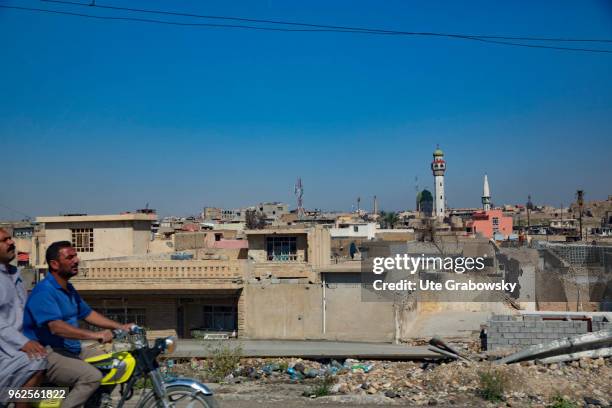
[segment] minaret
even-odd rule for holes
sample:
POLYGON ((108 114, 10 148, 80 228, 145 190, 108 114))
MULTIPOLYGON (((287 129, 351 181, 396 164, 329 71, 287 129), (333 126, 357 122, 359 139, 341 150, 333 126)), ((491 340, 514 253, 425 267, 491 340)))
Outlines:
POLYGON ((486 174, 484 176, 483 194, 482 199, 483 210, 485 211, 489 211, 491 210, 490 199, 490 191, 489 187, 488 178, 486 174))
POLYGON ((444 181, 444 175, 446 168, 443 151, 437 145, 437 147, 433 154, 433 160, 431 164, 431 168, 434 176, 434 189, 435 193, 434 204, 435 216, 439 219, 443 219, 445 215, 445 204, 444 181))

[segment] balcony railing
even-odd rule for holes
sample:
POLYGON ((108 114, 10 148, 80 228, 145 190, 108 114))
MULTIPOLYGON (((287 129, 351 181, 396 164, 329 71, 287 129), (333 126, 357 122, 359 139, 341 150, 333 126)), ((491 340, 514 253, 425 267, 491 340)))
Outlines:
POLYGON ((268 255, 266 259, 270 262, 298 262, 298 255, 296 254, 276 254, 272 255, 268 255))
POLYGON ((160 261, 138 262, 98 262, 92 261, 84 263, 78 276, 73 279, 78 280, 105 280, 128 279, 140 280, 159 279, 216 279, 223 278, 230 279, 244 277, 245 262, 237 261, 195 261, 160 261))

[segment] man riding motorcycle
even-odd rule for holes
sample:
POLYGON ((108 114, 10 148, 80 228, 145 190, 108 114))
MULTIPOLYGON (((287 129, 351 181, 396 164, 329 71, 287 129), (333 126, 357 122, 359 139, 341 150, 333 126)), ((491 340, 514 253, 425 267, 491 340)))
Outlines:
POLYGON ((24 335, 30 339, 37 341, 53 350, 48 355, 47 379, 54 384, 71 387, 71 390, 62 404, 62 408, 81 407, 99 386, 102 375, 99 370, 82 360, 100 354, 81 347, 81 340, 96 340, 104 344, 112 340, 112 329, 128 330, 134 323, 122 324, 114 321, 91 309, 79 295, 74 286, 69 283, 69 279, 78 274, 79 257, 69 240, 51 243, 46 252, 46 259, 49 269, 45 279, 35 286, 26 304, 24 316, 24 335), (92 325, 106 330, 94 331, 78 328, 78 320, 83 320, 92 325))

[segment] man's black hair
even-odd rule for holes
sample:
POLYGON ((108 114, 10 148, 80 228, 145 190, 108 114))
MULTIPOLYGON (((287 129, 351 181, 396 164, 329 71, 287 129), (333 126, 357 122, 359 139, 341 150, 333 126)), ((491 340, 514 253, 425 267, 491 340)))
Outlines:
POLYGON ((50 268, 50 261, 55 260, 59 260, 59 254, 62 249, 72 247, 72 243, 69 241, 58 241, 53 243, 47 248, 46 253, 46 261, 50 268))

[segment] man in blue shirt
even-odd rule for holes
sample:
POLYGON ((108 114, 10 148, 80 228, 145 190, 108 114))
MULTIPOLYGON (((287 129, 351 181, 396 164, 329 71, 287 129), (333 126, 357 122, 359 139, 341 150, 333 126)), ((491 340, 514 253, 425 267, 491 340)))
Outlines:
POLYGON ((47 357, 48 361, 47 377, 52 382, 59 385, 72 387, 71 391, 62 404, 62 408, 69 408, 82 406, 98 387, 101 379, 100 371, 82 360, 92 356, 92 352, 81 348, 81 340, 94 340, 104 343, 112 341, 112 333, 109 329, 119 329, 128 330, 133 323, 123 324, 110 320, 94 310, 81 298, 69 279, 78 274, 79 257, 69 241, 61 241, 52 243, 47 249, 46 256, 49 271, 44 280, 35 286, 26 304, 24 319, 24 333, 27 337, 53 349, 47 357), (81 320, 106 330, 94 331, 79 328, 77 323, 81 320))

